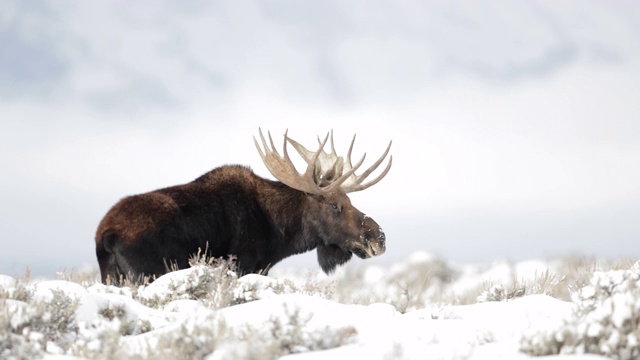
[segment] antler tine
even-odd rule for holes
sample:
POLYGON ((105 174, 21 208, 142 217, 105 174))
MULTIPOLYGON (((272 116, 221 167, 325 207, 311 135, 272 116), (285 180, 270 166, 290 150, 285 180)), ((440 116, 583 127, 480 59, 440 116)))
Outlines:
POLYGON ((366 189, 376 184, 386 176, 390 169, 392 165, 392 156, 389 156, 389 161, 384 171, 377 177, 373 180, 363 185, 354 186, 354 190, 345 190, 345 192, 350 192, 361 191, 366 189))
POLYGON ((264 156, 265 156, 256 139, 255 136, 253 138, 255 146, 258 151, 260 155, 264 162, 264 156))
POLYGON ((326 144, 329 137, 329 133, 327 133, 324 140, 320 145, 313 158, 312 164, 315 164, 317 160, 324 148, 324 147, 326 144))
MULTIPOLYGON (((324 141, 321 141, 319 135, 317 135, 317 139, 318 143, 320 146, 320 150, 324 148, 324 144, 326 143, 326 138, 325 139, 324 141)), ((333 142, 333 130, 329 131, 326 136, 327 137, 328 137, 330 136, 331 140, 332 150, 334 149, 333 142)))
MULTIPOLYGON (((287 146, 288 130, 287 128, 285 131, 283 145, 283 155, 286 162, 290 164, 293 169, 295 169, 295 167, 291 164, 293 164, 288 154, 287 146)), ((299 175, 299 173, 296 169, 296 173, 298 173, 299 175)))
MULTIPOLYGON (((275 159, 279 159, 282 160, 282 158, 278 152, 274 142, 270 133, 270 131, 267 132, 269 140, 270 148, 267 144, 262 132, 260 128, 259 129, 261 140, 265 149, 265 153, 266 157, 271 157, 275 159)), ((285 142, 283 148, 284 160, 286 160, 292 170, 297 171, 293 165, 287 153, 286 144, 286 139, 288 128, 285 132, 285 142)), ((258 149, 262 156, 262 150, 261 152, 259 147, 258 149)), ((257 146, 257 144, 254 137, 254 143, 255 141, 257 146)), ((285 164, 281 162, 281 160, 280 163, 285 164)))
MULTIPOLYGON (((337 154, 335 150, 335 149, 333 137, 333 130, 331 130, 326 136, 330 136, 331 144, 331 148, 332 154, 335 154, 337 158, 337 154)), ((319 135, 317 137, 318 145, 319 143, 320 147, 318 151, 322 150, 324 147, 323 143, 326 143, 326 139, 325 138, 325 142, 321 141, 319 135)), ((300 144, 292 140, 291 141, 295 148, 300 147, 303 149, 305 148, 300 145, 300 144)))
POLYGON ((296 150, 304 160, 308 163, 313 162, 314 163, 320 155, 326 143, 329 133, 328 133, 323 142, 318 135, 317 139, 319 147, 318 150, 314 152, 307 149, 299 143, 292 139, 287 137, 286 140, 293 145, 296 150), (317 156, 316 158, 316 154, 318 154, 317 156))
POLYGON ((354 144, 356 138, 356 134, 354 134, 354 135, 351 142, 347 155, 347 159, 349 167, 352 167, 351 158, 351 156, 354 144))
MULTIPOLYGON (((322 143, 318 136, 319 147, 317 151, 313 153, 313 157, 309 158, 303 156, 308 165, 305 174, 312 173, 315 166, 317 160, 329 137, 329 132, 322 143)), ((302 155, 300 148, 306 151, 308 157, 309 150, 307 150, 301 145, 292 139, 287 136, 287 133, 285 133, 285 152, 286 150, 286 142, 289 141, 298 151, 302 155)))
POLYGON ((367 177, 374 171, 376 170, 379 165, 383 162, 387 155, 389 151, 392 144, 391 140, 387 148, 381 157, 375 163, 359 176, 358 177, 359 183, 361 182, 367 177))
POLYGON ((270 131, 268 131, 268 135, 270 144, 273 151, 277 156, 280 156, 274 143, 272 137, 270 133, 270 131))
POLYGON ((389 161, 386 167, 381 174, 371 181, 363 185, 362 183, 372 172, 376 170, 378 166, 382 163, 388 154, 389 151, 392 144, 391 140, 388 146, 383 154, 375 163, 359 176, 354 176, 353 184, 351 184, 342 187, 345 192, 351 192, 360 191, 372 186, 379 182, 387 174, 391 167, 392 163, 392 156, 389 157, 389 161))
POLYGON ((335 151, 333 135, 333 130, 332 128, 330 132, 331 136, 330 135, 331 139, 331 147, 332 153, 337 155, 336 151, 335 151))
POLYGON ((263 153, 262 149, 259 145, 254 135, 254 138, 253 136, 254 142, 254 143, 261 156, 261 157, 265 162, 265 157, 269 155, 272 152, 270 152, 260 127, 259 129, 259 133, 265 152, 263 153))
POLYGON ((366 152, 357 163, 350 169, 339 177, 333 182, 327 188, 333 189, 337 187, 341 187, 345 192, 350 192, 344 189, 348 189, 348 187, 342 187, 341 185, 354 174, 357 169, 363 164, 366 157, 366 152))

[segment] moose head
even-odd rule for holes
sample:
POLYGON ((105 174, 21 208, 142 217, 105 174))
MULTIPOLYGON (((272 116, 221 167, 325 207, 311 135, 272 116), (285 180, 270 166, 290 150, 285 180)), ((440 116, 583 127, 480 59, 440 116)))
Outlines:
POLYGON ((362 191, 374 185, 387 175, 392 165, 391 155, 386 167, 375 179, 365 183, 365 179, 380 166, 388 154, 392 143, 390 142, 382 156, 370 167, 359 175, 355 174, 364 162, 366 153, 354 166, 351 159, 355 136, 352 140, 345 160, 342 156, 338 156, 335 150, 332 131, 325 136, 324 140, 318 139, 318 148, 314 151, 309 150, 296 141, 288 137, 288 131, 284 133, 283 156, 278 153, 270 133, 268 144, 260 128, 261 146, 254 137, 254 141, 264 163, 274 177, 287 186, 306 194, 306 200, 302 216, 303 222, 310 236, 315 237, 319 263, 325 272, 332 272, 336 266, 349 260, 353 253, 362 259, 382 255, 385 251, 385 233, 375 221, 353 206, 347 194, 351 192, 362 191), (287 143, 291 144, 307 164, 305 172, 299 173, 290 158, 287 149, 287 143), (332 152, 323 151, 329 138, 332 152))

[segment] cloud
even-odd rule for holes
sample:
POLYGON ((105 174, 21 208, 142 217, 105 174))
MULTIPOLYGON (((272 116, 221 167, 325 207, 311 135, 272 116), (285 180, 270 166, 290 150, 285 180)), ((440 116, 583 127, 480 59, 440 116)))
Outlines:
POLYGON ((11 83, 27 87, 50 79, 58 86, 46 89, 57 93, 57 101, 74 101, 95 106, 101 111, 132 111, 145 106, 188 107, 194 99, 210 99, 262 83, 292 98, 315 99, 346 104, 355 101, 388 101, 430 88, 438 88, 461 76, 496 82, 550 76, 580 60, 620 62, 639 50, 627 36, 633 30, 630 21, 614 24, 614 20, 639 11, 636 6, 618 10, 615 6, 587 8, 588 17, 593 23, 587 29, 575 30, 570 21, 583 23, 587 16, 575 18, 570 8, 537 5, 531 2, 509 2, 495 7, 466 2, 461 4, 408 2, 392 5, 381 3, 369 6, 328 2, 300 5, 294 3, 244 2, 238 4, 204 3, 197 6, 177 6, 171 2, 157 3, 150 9, 147 3, 127 4, 126 15, 121 12, 122 3, 116 1, 98 4, 82 3, 61 5, 45 2, 40 5, 19 3, 4 24, 3 42, 5 62, 12 61, 11 83), (596 32, 592 28, 607 29, 596 32))

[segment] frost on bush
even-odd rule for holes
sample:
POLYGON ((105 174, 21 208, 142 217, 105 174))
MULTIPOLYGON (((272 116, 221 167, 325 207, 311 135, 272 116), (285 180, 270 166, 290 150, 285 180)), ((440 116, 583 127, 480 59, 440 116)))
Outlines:
POLYGON ((207 313, 182 323, 171 331, 160 334, 150 345, 149 343, 145 353, 139 354, 141 358, 162 359, 202 359, 213 352, 219 345, 223 341, 230 337, 231 331, 224 320, 220 318, 213 312, 207 312, 207 313))
POLYGON ((503 284, 484 284, 489 288, 485 290, 476 298, 477 302, 500 301, 505 301, 529 295, 538 294, 551 295, 558 285, 566 279, 566 276, 558 277, 558 275, 547 270, 540 273, 536 273, 532 280, 521 280, 517 281, 514 279, 510 287, 503 284))
POLYGON ((196 263, 191 267, 187 269, 171 272, 159 278, 149 285, 140 286, 136 291, 135 298, 145 305, 154 308, 158 308, 175 300, 201 300, 211 308, 218 309, 234 304, 233 291, 237 283, 237 275, 232 269, 232 261, 214 259, 205 261, 208 263, 196 263))
POLYGON ((256 274, 248 274, 238 279, 236 286, 233 292, 234 303, 238 304, 272 297, 277 295, 298 293, 296 294, 304 294, 324 298, 328 298, 332 291, 332 284, 322 284, 311 279, 307 279, 301 284, 289 279, 276 279, 256 274))
POLYGON ((218 346, 212 354, 206 358, 210 360, 245 359, 276 359, 286 355, 314 351, 324 350, 342 346, 352 342, 358 331, 352 326, 338 326, 314 327, 309 324, 313 314, 304 311, 296 305, 290 306, 285 304, 282 313, 272 315, 266 322, 257 326, 253 324, 244 324, 233 329, 227 329, 227 341, 223 342, 218 341, 218 346))
POLYGON ((71 346, 77 332, 77 325, 75 321, 75 312, 79 305, 79 301, 66 295, 62 290, 52 289, 52 297, 48 300, 30 304, 16 300, 1 300, 0 305, 0 358, 31 358, 45 351, 56 353, 62 353, 71 346))
POLYGON ((131 335, 136 335, 148 332, 153 328, 149 320, 136 317, 132 320, 129 320, 130 314, 128 314, 125 306, 120 304, 114 305, 109 304, 108 306, 100 309, 97 313, 106 321, 113 322, 119 324, 118 328, 119 334, 124 336, 131 335))
POLYGON ((249 274, 239 278, 237 286, 234 290, 234 297, 238 303, 248 302, 263 299, 277 295, 296 292, 297 287, 295 285, 292 281, 284 279, 275 279, 255 274, 249 274))
POLYGON ((505 289, 505 287, 501 284, 495 284, 490 286, 488 290, 483 291, 477 298, 477 302, 500 301, 504 301, 509 300, 515 298, 524 296, 526 290, 524 286, 516 287, 510 290, 505 289))
POLYGON ((348 266, 343 269, 334 286, 334 294, 330 297, 341 303, 367 305, 375 303, 384 303, 392 305, 402 313, 422 308, 427 304, 441 302, 442 298, 448 296, 447 287, 460 276, 460 272, 442 259, 427 253, 417 253, 404 262, 393 265, 387 268, 374 265, 348 266))
POLYGON ((160 331, 155 339, 148 339, 142 349, 127 352, 127 356, 137 356, 143 358, 181 359, 204 359, 215 360, 238 359, 276 359, 288 354, 327 349, 341 346, 352 341, 356 333, 355 327, 342 325, 329 327, 309 326, 312 315, 295 305, 291 306, 285 305, 282 312, 275 311, 271 316, 263 321, 251 322, 234 322, 230 325, 222 312, 203 309, 198 315, 178 324, 169 331, 160 331))
POLYGON ((31 274, 26 273, 23 279, 17 280, 9 276, 5 275, 0 275, 0 300, 5 299, 9 299, 21 301, 26 302, 30 301, 33 296, 33 288, 27 284, 31 274))
POLYGON ((599 271, 594 273, 588 285, 573 294, 574 308, 573 316, 565 321, 559 329, 549 330, 526 337, 522 343, 522 350, 533 355, 566 354, 579 353, 591 353, 603 355, 618 359, 636 359, 640 357, 640 331, 638 327, 640 320, 640 262, 636 262, 629 270, 599 271))
POLYGON ((311 315, 305 314, 297 307, 291 308, 285 307, 285 317, 272 317, 268 326, 271 336, 272 345, 280 352, 280 356, 291 353, 296 353, 329 349, 343 345, 349 341, 356 333, 356 329, 350 326, 337 329, 323 328, 314 330, 306 329, 308 323, 311 319, 311 315))

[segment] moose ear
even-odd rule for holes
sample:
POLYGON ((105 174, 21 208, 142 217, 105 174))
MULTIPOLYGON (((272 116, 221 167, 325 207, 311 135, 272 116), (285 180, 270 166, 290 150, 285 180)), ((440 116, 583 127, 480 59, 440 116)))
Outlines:
POLYGON ((335 245, 326 245, 322 244, 317 246, 317 251, 318 261, 323 271, 327 274, 331 274, 339 264, 340 265, 345 263, 352 258, 352 253, 348 251, 343 250, 335 245))

